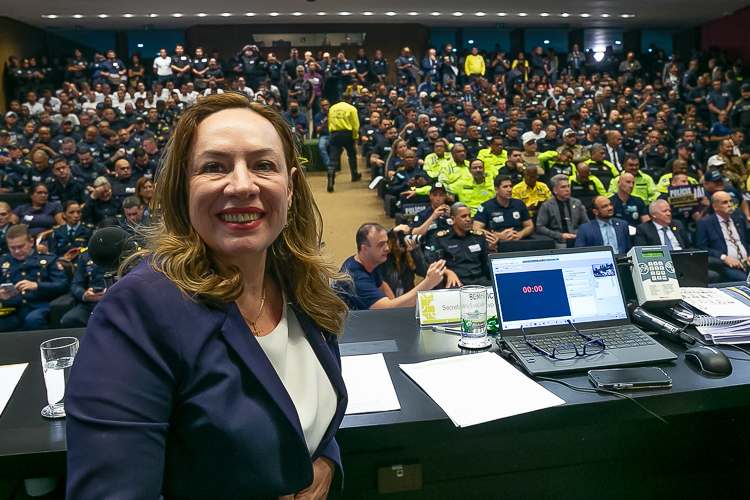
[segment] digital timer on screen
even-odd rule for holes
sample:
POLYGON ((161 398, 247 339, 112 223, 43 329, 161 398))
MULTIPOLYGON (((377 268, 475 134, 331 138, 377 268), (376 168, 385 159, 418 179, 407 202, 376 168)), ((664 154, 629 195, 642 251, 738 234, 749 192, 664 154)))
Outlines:
POLYGON ((562 270, 537 271, 501 274, 497 276, 497 287, 498 301, 501 305, 503 322, 526 320, 547 317, 561 317, 570 316, 570 308, 567 297, 562 270))

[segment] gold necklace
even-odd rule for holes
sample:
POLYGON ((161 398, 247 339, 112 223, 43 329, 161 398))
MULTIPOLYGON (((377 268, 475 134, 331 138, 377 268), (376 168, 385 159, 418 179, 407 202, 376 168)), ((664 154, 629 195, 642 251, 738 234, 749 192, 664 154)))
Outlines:
POLYGON ((254 322, 245 316, 241 314, 244 319, 251 325, 251 331, 256 338, 262 334, 262 329, 257 328, 256 324, 261 314, 263 307, 264 307, 266 290, 264 286, 262 294, 262 299, 260 307, 257 315, 254 322))

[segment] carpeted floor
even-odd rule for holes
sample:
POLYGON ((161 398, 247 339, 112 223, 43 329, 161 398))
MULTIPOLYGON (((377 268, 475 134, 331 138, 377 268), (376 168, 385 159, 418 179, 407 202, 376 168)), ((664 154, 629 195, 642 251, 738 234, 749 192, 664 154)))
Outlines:
POLYGON ((370 182, 370 172, 365 172, 364 163, 359 157, 359 170, 363 175, 361 181, 353 183, 347 167, 346 155, 344 152, 341 163, 346 167, 346 172, 337 174, 334 193, 326 192, 327 182, 327 175, 322 172, 310 172, 307 177, 324 220, 324 227, 323 240, 325 244, 323 250, 332 257, 338 267, 348 258, 356 252, 355 234, 360 225, 366 222, 376 222, 388 229, 394 225, 394 220, 386 216, 383 207, 383 200, 377 196, 376 190, 367 189, 370 182))

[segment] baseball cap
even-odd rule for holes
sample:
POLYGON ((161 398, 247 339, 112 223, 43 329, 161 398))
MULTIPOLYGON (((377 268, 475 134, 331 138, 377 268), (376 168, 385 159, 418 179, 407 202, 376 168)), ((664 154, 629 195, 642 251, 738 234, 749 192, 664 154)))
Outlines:
POLYGON ((10 148, 21 149, 21 147, 19 143, 15 141, 13 141, 9 143, 7 147, 10 148))
POLYGON ((577 133, 571 128, 566 128, 563 132, 562 136, 565 137, 567 137, 573 135, 577 135, 577 133))
POLYGON ((750 83, 746 83, 741 86, 741 92, 750 92, 750 83))
POLYGON ((707 165, 709 168, 712 167, 721 166, 725 164, 727 162, 719 155, 714 155, 709 158, 707 165))
POLYGON ((4 129, 0 129, 0 135, 9 135, 9 134, 8 130, 4 129))
POLYGON ((425 91, 423 91, 419 93, 419 98, 422 99, 423 99, 429 96, 429 94, 425 91))
POLYGON ((444 185, 440 182, 437 182, 431 187, 430 192, 431 193, 437 189, 441 189, 445 192, 447 193, 447 190, 444 185))
POLYGON ((536 135, 532 132, 527 132, 523 134, 521 138, 524 145, 528 143, 536 140, 536 135))
POLYGON ((694 149, 694 145, 690 142, 681 142, 676 145, 676 149, 682 149, 680 148, 690 149, 690 150, 694 149))
POLYGON ((104 109, 104 103, 97 103, 96 108, 97 109, 104 109))
POLYGON ((11 116, 17 118, 17 114, 16 113, 12 111, 8 111, 5 115, 6 118, 11 116))
POLYGON ((710 169, 705 173, 704 177, 704 181, 711 182, 722 180, 723 176, 722 175, 718 170, 714 169, 710 169))
POLYGON ((140 116, 138 116, 137 118, 136 116, 135 122, 145 122, 144 118, 140 116))

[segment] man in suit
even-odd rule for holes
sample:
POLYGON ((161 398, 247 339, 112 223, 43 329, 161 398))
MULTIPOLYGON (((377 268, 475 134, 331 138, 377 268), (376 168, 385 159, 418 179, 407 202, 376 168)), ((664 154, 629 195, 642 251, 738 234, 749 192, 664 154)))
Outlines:
POLYGON ((625 151, 621 144, 622 142, 622 135, 619 131, 613 130, 607 131, 606 140, 606 147, 605 160, 613 164, 618 171, 622 171, 624 169, 625 159, 625 151))
POLYGON ((558 248, 565 248, 576 239, 579 226, 589 221, 586 211, 581 201, 570 196, 571 192, 568 176, 561 173, 551 178, 552 191, 554 196, 542 204, 537 220, 536 229, 538 233, 554 239, 558 248))
POLYGON ((576 240, 575 247, 605 246, 611 246, 616 254, 628 252, 632 246, 628 230, 628 224, 623 220, 613 217, 614 212, 614 208, 610 199, 605 196, 597 196, 592 202, 592 208, 595 219, 592 221, 579 226, 576 240))
POLYGON ((645 222, 639 225, 633 238, 633 246, 665 245, 670 251, 675 250, 682 250, 688 247, 688 236, 684 226, 679 220, 672 221, 672 211, 668 202, 664 199, 660 199, 650 203, 649 210, 651 218, 651 223, 645 222))
POLYGON ((710 257, 719 258, 724 264, 724 272, 728 281, 746 281, 750 260, 748 256, 746 227, 743 220, 733 217, 734 209, 730 195, 724 191, 718 191, 710 198, 714 213, 705 216, 698 221, 696 232, 696 246, 700 249, 707 250, 710 257))

